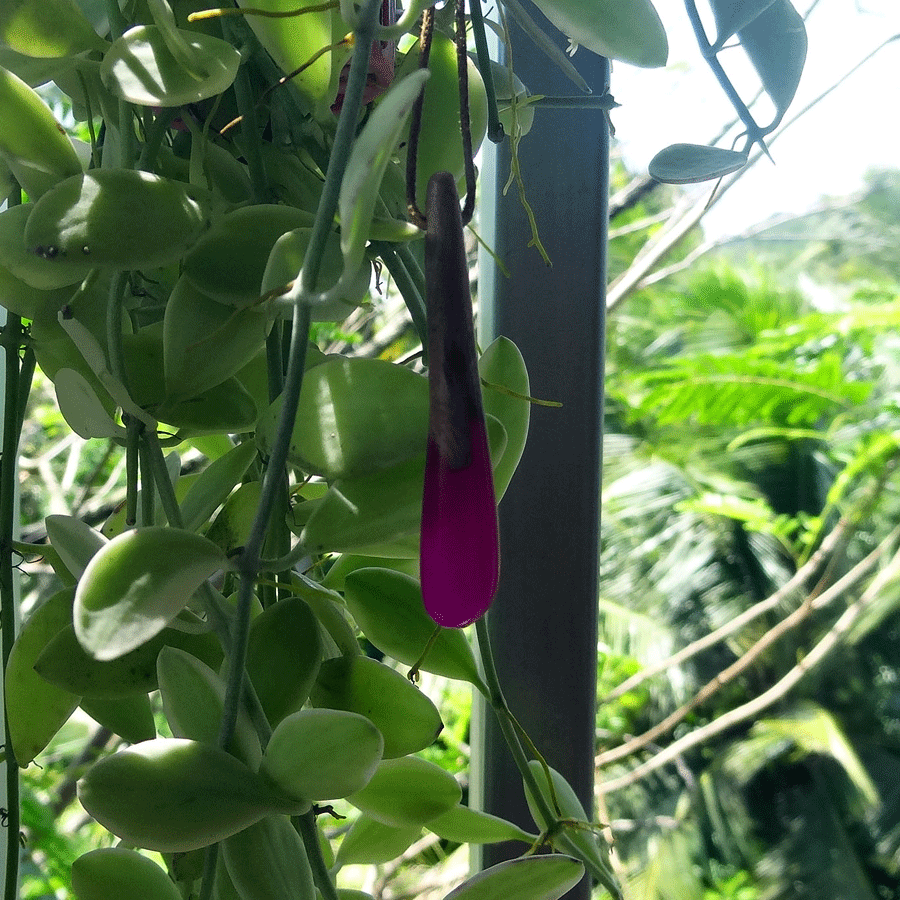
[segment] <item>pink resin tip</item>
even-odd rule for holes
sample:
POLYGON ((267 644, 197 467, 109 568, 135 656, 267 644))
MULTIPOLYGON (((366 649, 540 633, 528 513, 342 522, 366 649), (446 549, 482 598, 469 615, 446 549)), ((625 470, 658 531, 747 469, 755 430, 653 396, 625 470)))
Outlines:
POLYGON ((443 627, 462 628, 474 622, 487 611, 497 590, 499 575, 499 547, 497 515, 491 464, 484 421, 474 418, 470 420, 471 458, 467 466, 453 470, 441 456, 437 443, 428 437, 421 529, 420 564, 421 586, 425 608, 435 622, 443 627))

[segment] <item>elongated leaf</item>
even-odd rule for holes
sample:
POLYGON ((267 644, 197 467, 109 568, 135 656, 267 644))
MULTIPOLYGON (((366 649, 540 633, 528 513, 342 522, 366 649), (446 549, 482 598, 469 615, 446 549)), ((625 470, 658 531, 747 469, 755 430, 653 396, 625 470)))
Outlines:
POLYGON ((356 272, 362 259, 384 172, 398 142, 408 115, 428 76, 428 71, 418 71, 393 84, 383 101, 377 106, 354 144, 341 186, 339 201, 339 210, 341 225, 341 245, 346 270, 356 272))
POLYGON ((28 85, 6 69, 0 68, 0 158, 34 201, 57 183, 71 176, 81 174, 82 167, 72 144, 44 102, 28 85))
POLYGON ((283 816, 269 816, 225 840, 222 849, 223 861, 231 880, 242 900, 315 900, 316 895, 311 868, 302 840, 288 819, 283 816))
POLYGON ((191 486, 181 503, 181 508, 185 529, 192 532, 201 527, 232 490, 240 482, 256 455, 256 448, 252 441, 246 441, 212 462, 191 486))
POLYGON ((520 841, 531 845, 537 839, 538 835, 532 835, 517 826, 513 823, 493 815, 461 805, 457 805, 437 818, 428 822, 426 828, 445 839, 460 843, 494 843, 504 841, 520 841))
POLYGON ((735 34, 748 25, 768 8, 776 0, 709 0, 716 24, 716 40, 712 48, 716 52, 724 47, 725 43, 735 34))
POLYGON ((769 7, 738 32, 739 39, 759 76, 776 109, 775 119, 764 130, 769 131, 779 124, 795 95, 804 67, 808 44, 805 25, 802 17, 788 0, 776 0, 769 7))
POLYGON ((508 861, 489 868, 479 873, 445 896, 445 900, 496 900, 501 897, 515 898, 519 900, 557 900, 578 883, 584 875, 584 865, 571 857, 559 855, 531 856, 508 861))
POLYGON ((661 20, 649 0, 539 0, 536 5, 558 29, 573 41, 602 56, 643 67, 657 67, 665 65, 668 53, 668 43, 661 20))
POLYGON ((683 143, 671 145, 658 152, 651 161, 648 168, 650 176, 663 183, 678 184, 696 183, 722 177, 745 167, 748 158, 745 153, 717 147, 683 143))
POLYGON ((226 564, 226 558, 217 546, 201 536, 173 528, 152 527, 125 533, 112 540, 95 555, 85 571, 76 591, 74 615, 75 630, 79 641, 89 653, 99 660, 113 659, 139 646, 159 632, 184 607, 200 584, 226 564))
POLYGON ((76 434, 85 439, 98 438, 125 437, 125 429, 115 421, 106 409, 89 382, 81 373, 69 368, 62 368, 55 374, 54 387, 60 411, 69 426, 76 434))
POLYGON ((76 694, 49 683, 34 670, 34 663, 54 636, 70 622, 74 590, 68 588, 55 594, 29 617, 13 644, 5 673, 5 710, 16 762, 21 766, 27 766, 47 745, 56 733, 65 723, 78 705, 80 697, 76 694))

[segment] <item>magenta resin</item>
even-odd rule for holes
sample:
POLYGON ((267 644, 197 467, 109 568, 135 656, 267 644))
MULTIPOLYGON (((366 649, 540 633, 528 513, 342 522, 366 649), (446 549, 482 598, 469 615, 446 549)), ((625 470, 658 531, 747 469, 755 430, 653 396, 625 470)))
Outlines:
POLYGON ((465 627, 481 617, 491 604, 497 589, 499 574, 499 546, 496 504, 479 376, 462 223, 455 181, 450 173, 436 173, 428 183, 425 264, 428 335, 430 409, 421 528, 420 573, 425 609, 436 623, 445 627, 465 627))

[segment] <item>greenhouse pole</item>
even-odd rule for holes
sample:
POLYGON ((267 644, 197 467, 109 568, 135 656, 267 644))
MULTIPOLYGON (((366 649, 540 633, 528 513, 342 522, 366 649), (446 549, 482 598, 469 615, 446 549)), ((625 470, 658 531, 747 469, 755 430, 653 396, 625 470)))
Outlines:
MULTIPOLYGON (((509 270, 509 278, 499 272, 488 254, 482 252, 479 285, 482 344, 502 334, 517 343, 527 363, 533 396, 562 403, 560 409, 533 405, 528 440, 522 461, 500 506, 501 572, 499 592, 489 614, 489 631, 508 705, 551 766, 563 773, 593 817, 597 640, 597 608, 609 162, 608 120, 602 107, 609 80, 609 61, 581 49, 574 61, 594 93, 565 101, 579 92, 514 24, 510 26, 513 68, 531 92, 551 98, 536 109, 532 131, 519 143, 518 158, 527 199, 533 210, 540 238, 553 265, 547 265, 531 242, 531 226, 515 185, 502 194, 510 171, 510 140, 488 149, 483 160, 480 226, 483 238, 509 270)), ((473 804, 533 830, 520 779, 490 712, 479 711, 473 729, 473 804)), ((481 863, 484 867, 521 854, 522 844, 486 846, 481 863)), ((566 897, 584 900, 591 895, 587 877, 566 897)), ((540 22, 543 16, 528 3, 530 13, 540 22)))

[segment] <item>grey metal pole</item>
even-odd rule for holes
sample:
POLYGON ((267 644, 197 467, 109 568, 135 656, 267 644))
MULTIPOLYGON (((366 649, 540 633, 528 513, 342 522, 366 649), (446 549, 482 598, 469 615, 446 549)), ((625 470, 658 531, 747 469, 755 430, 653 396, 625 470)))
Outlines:
MULTIPOLYGON (((483 253, 479 288, 482 340, 505 334, 520 347, 529 370, 533 396, 562 402, 562 408, 532 407, 531 428, 524 456, 500 507, 501 573, 499 593, 489 613, 489 627, 501 681, 509 706, 547 760, 569 780, 590 816, 593 808, 597 639, 597 586, 603 387, 609 137, 606 116, 600 108, 537 108, 531 132, 520 142, 519 159, 525 189, 552 266, 547 266, 535 248, 529 248, 530 226, 515 187, 501 195, 511 166, 509 140, 487 153, 483 164, 480 226, 485 239, 509 269, 509 279, 497 272, 489 256, 483 253)), ((473 802, 488 811, 533 829, 518 774, 489 710, 473 726, 473 802)), ((512 24, 513 68, 533 94, 569 97, 579 92, 512 24)), ((609 62, 582 49, 575 58, 579 69, 597 96, 606 92, 609 78, 609 62)), ((484 847, 481 863, 488 866, 522 853, 521 844, 484 847)), ((587 900, 591 888, 587 878, 566 897, 587 900)), ((526 3, 537 20, 542 15, 526 3)))

